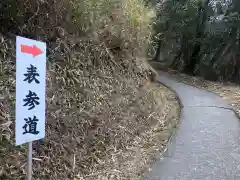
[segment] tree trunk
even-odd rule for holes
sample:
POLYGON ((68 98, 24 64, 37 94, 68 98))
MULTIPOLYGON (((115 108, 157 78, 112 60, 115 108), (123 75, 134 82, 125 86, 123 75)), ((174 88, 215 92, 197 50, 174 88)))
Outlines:
POLYGON ((152 59, 155 61, 160 61, 161 49, 161 42, 159 41, 157 46, 157 50, 154 58, 152 59))
POLYGON ((203 7, 201 3, 199 3, 198 15, 197 22, 200 22, 197 24, 196 31, 196 42, 194 46, 192 54, 190 59, 187 63, 184 69, 184 72, 191 75, 194 75, 194 71, 196 67, 197 64, 199 64, 200 58, 200 53, 202 42, 201 44, 201 39, 202 39, 204 35, 205 25, 207 18, 207 8, 210 0, 206 0, 203 7))
POLYGON ((186 36, 183 34, 181 38, 181 46, 174 59, 171 65, 170 64, 170 68, 175 69, 177 69, 177 67, 179 63, 179 62, 181 59, 182 55, 184 52, 185 47, 187 42, 186 41, 186 36))

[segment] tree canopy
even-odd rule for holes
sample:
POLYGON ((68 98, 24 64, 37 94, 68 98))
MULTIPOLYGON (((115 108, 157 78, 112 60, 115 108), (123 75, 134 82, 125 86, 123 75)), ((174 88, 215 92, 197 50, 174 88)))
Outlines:
POLYGON ((158 15, 154 27, 156 34, 155 42, 157 45, 156 52, 154 60, 162 62, 165 66, 179 70, 192 75, 199 75, 211 80, 229 80, 239 82, 240 56, 240 49, 239 45, 240 41, 240 0, 165 0, 157 3, 156 7, 158 15))

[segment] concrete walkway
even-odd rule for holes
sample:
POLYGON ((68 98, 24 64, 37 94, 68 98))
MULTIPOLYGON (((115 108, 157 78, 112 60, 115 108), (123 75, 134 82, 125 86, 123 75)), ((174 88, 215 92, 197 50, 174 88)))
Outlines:
POLYGON ((228 105, 221 98, 216 95, 173 80, 170 75, 160 72, 158 80, 175 90, 182 102, 183 106, 180 119, 180 124, 170 143, 169 148, 165 154, 153 165, 152 170, 147 177, 143 178, 145 180, 240 180, 240 123, 238 118, 228 105))

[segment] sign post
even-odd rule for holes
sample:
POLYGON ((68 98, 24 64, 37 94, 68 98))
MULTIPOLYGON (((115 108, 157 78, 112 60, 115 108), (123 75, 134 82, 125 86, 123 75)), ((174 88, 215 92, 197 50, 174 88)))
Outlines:
POLYGON ((32 142, 28 142, 28 146, 27 149, 28 147, 27 162, 27 180, 32 180, 32 142))
POLYGON ((43 139, 45 136, 45 104, 46 70, 46 43, 41 42, 17 36, 16 43, 16 125, 15 129, 16 139, 16 145, 20 145, 28 142, 27 167, 27 172, 28 180, 32 180, 32 142, 36 140, 43 139))

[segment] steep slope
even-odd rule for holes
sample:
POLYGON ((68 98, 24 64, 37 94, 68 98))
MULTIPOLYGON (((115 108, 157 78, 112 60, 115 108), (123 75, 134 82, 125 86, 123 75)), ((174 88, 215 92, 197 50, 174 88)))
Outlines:
POLYGON ((0 77, 1 87, 0 92, 2 96, 0 127, 0 179, 24 179, 26 163, 26 146, 15 147, 14 140, 15 54, 15 34, 44 41, 48 43, 47 106, 47 122, 46 129, 47 137, 41 142, 34 142, 34 175, 36 179, 138 179, 145 167, 150 161, 153 154, 157 151, 163 150, 170 135, 169 130, 176 124, 178 107, 174 94, 164 87, 159 88, 150 82, 154 79, 155 73, 142 57, 145 55, 151 33, 151 18, 154 12, 148 8, 139 0, 130 1, 126 0, 74 0, 70 1, 60 0, 45 1, 19 0, 15 1, 9 0, 0 3, 4 8, 0 13, 1 21, 5 25, 1 27, 0 56, 0 77))

